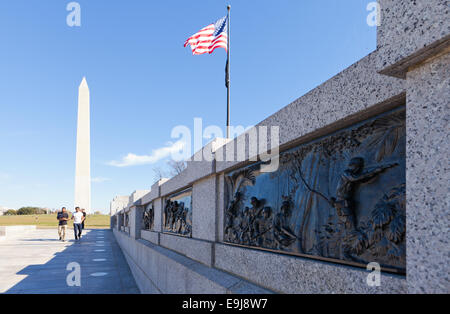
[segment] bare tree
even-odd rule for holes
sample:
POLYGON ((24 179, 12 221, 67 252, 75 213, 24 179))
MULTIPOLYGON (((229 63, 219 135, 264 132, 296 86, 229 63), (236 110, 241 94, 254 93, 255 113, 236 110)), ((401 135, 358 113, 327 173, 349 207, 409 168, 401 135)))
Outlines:
POLYGON ((165 177, 167 177, 167 172, 165 171, 160 167, 155 167, 152 169, 154 174, 153 177, 155 181, 158 181, 165 177))
POLYGON ((163 178, 170 178, 175 176, 179 174, 185 169, 187 165, 185 161, 179 161, 169 160, 168 162, 167 160, 167 165, 168 169, 164 169, 164 168, 160 166, 152 168, 153 172, 153 178, 156 182, 162 179, 163 178))
POLYGON ((186 169, 187 165, 185 161, 175 161, 171 159, 167 163, 170 168, 170 173, 171 177, 175 176, 179 174, 186 169))

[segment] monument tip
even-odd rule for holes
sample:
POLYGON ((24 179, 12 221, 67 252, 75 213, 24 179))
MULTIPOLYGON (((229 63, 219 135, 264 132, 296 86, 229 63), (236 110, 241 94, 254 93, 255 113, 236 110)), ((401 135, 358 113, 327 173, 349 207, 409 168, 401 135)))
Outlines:
POLYGON ((86 77, 84 76, 80 85, 80 87, 88 87, 86 79, 86 77))

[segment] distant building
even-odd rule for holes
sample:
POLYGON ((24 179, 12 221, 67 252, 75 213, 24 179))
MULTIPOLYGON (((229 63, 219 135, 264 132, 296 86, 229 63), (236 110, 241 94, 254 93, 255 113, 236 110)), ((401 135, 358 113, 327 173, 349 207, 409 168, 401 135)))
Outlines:
POLYGON ((129 202, 129 196, 117 196, 111 201, 110 206, 110 216, 115 215, 116 212, 121 210, 127 206, 129 202))
POLYGON ((127 196, 116 196, 110 203, 110 214, 111 216, 115 215, 115 213, 127 207, 132 205, 135 202, 151 191, 149 190, 135 190, 131 195, 127 196))

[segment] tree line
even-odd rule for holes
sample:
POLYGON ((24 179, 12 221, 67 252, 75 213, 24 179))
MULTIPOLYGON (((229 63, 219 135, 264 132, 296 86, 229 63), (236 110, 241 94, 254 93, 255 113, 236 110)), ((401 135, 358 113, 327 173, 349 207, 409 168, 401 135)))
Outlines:
POLYGON ((47 210, 43 208, 35 207, 23 207, 17 210, 11 209, 10 209, 5 212, 4 211, 4 215, 38 215, 47 214, 47 210))
MULTIPOLYGON (((38 207, 23 207, 19 209, 18 210, 10 209, 4 212, 4 215, 10 215, 8 216, 15 215, 41 215, 49 213, 54 213, 57 211, 50 211, 50 210, 38 207)), ((95 211, 93 215, 101 215, 103 214, 99 211, 95 211)))

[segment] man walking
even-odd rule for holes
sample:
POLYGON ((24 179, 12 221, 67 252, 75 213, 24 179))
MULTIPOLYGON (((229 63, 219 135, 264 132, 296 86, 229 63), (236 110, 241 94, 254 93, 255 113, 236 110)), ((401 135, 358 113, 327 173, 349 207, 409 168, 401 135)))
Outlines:
POLYGON ((65 238, 67 227, 67 221, 69 220, 69 216, 67 212, 65 207, 62 207, 62 209, 57 215, 57 220, 59 221, 58 228, 59 240, 65 242, 65 238))
POLYGON ((73 221, 74 219, 73 227, 74 225, 74 230, 75 240, 77 240, 81 238, 82 230, 82 222, 84 221, 84 217, 79 207, 77 207, 75 208, 76 212, 73 214, 72 219, 73 221))
POLYGON ((82 225, 82 230, 86 229, 85 228, 86 213, 85 209, 81 209, 81 210, 83 214, 84 220, 83 218, 82 225))

